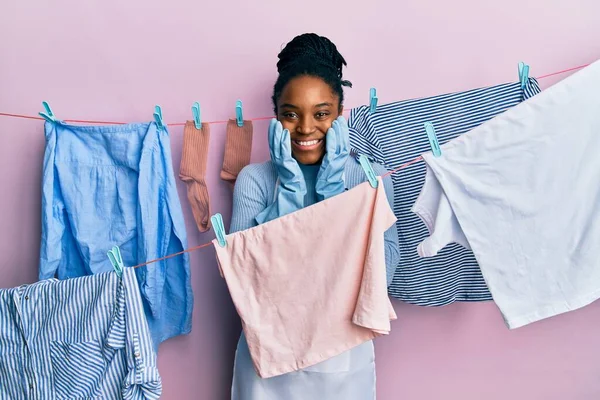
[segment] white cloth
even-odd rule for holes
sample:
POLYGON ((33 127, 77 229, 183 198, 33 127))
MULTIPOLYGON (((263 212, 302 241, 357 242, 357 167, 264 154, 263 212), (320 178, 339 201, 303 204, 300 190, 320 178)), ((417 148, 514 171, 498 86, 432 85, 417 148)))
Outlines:
POLYGON ((471 131, 441 147, 442 155, 436 159, 430 152, 423 155, 428 167, 427 178, 421 194, 413 208, 428 226, 431 237, 419 244, 420 256, 432 256, 445 245, 451 242, 461 243, 473 250, 493 297, 509 328, 516 328, 535 321, 585 306, 600 297, 600 65, 599 61, 471 131))
POLYGON ((232 387, 232 400, 374 400, 376 387, 375 358, 373 341, 368 341, 341 354, 307 368, 282 375, 264 379, 259 377, 253 365, 245 335, 241 334, 236 351, 232 387))

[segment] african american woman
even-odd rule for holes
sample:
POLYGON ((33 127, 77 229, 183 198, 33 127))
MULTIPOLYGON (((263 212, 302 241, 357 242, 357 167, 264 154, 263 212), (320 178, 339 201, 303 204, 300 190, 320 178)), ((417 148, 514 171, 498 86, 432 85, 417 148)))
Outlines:
MULTIPOLYGON (((249 165, 242 170, 235 185, 230 233, 241 231, 279 217, 333 196, 364 182, 367 178, 356 159, 349 154, 349 132, 347 123, 342 115, 344 95, 343 86, 351 87, 351 82, 342 79, 342 70, 346 62, 333 43, 327 38, 313 34, 304 34, 296 37, 279 53, 277 67, 279 75, 274 86, 272 98, 276 117, 269 126, 269 140, 271 161, 249 165), (336 154, 327 154, 327 148, 335 141, 336 154)), ((369 341, 339 355, 307 368, 271 378, 261 379, 255 372, 243 332, 236 351, 232 389, 232 400, 375 400, 375 365, 373 342, 369 341)), ((391 281, 399 256, 396 224, 385 232, 385 254, 388 285, 391 281)), ((393 186, 389 176, 383 180, 389 203, 393 206, 393 186)), ((381 175, 387 171, 378 164, 372 164, 376 174, 381 175)))

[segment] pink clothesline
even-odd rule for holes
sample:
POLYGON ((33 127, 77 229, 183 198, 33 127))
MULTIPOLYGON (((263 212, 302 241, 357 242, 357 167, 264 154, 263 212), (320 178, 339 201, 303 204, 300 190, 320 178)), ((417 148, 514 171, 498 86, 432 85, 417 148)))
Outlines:
MULTIPOLYGON (((143 263, 132 266, 132 268, 138 268, 153 263, 174 257, 197 250, 210 246, 213 242, 209 242, 194 246, 182 251, 159 258, 147 261, 143 263)), ((381 176, 383 177, 391 175, 413 164, 422 160, 422 156, 419 156, 414 159, 393 170, 389 171, 381 176)), ((588 64, 559 71, 538 77, 537 79, 543 79, 552 76, 580 69, 586 67, 588 64)), ((94 124, 124 124, 126 123, 120 122, 93 121, 81 120, 64 120, 67 122, 85 123, 94 124)), ((0 116, 4 116, 40 120, 45 120, 40 117, 15 114, 0 113, 0 116)), ((250 119, 253 121, 270 119, 273 117, 260 117, 258 118, 250 119)), ((228 121, 212 121, 208 124, 226 123, 228 121)), ((167 124, 170 126, 185 125, 185 123, 176 123, 174 124, 167 124)))
MULTIPOLYGON (((65 122, 74 123, 94 124, 109 125, 122 125, 127 123, 125 122, 103 121, 88 120, 66 119, 65 122)), ((582 65, 554 72, 537 77, 538 80, 544 79, 553 76, 581 69, 589 65, 589 64, 582 65)), ((44 120, 44 117, 28 115, 21 114, 0 112, 0 116, 37 120, 44 120)), ((274 116, 266 116, 264 117, 259 117, 248 119, 252 121, 270 120, 274 116)), ((228 120, 217 120, 205 122, 205 123, 212 124, 223 124, 228 122, 228 120)), ((178 123, 169 123, 168 126, 184 126, 186 122, 180 122, 178 123)), ((347 113, 351 108, 347 108, 342 111, 347 113)))

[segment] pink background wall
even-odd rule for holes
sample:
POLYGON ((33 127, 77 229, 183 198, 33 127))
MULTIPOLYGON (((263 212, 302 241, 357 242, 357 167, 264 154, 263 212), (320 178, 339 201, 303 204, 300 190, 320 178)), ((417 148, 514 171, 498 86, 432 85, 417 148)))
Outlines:
MULTIPOLYGON (((200 101, 204 120, 222 120, 234 115, 235 99, 242 98, 246 117, 268 116, 271 112, 270 99, 277 53, 284 43, 300 32, 315 31, 332 38, 350 64, 345 76, 356 85, 347 92, 347 107, 367 102, 369 86, 377 87, 381 103, 517 80, 517 61, 527 61, 533 77, 595 60, 600 56, 600 4, 595 0, 562 1, 520 0, 493 1, 457 0, 450 2, 427 0, 341 2, 306 0, 299 2, 198 1, 35 0, 0 2, 0 111, 36 115, 43 99, 49 101, 58 117, 115 121, 150 120, 154 104, 161 104, 166 122, 180 122, 191 117, 191 102, 200 101)), ((600 399, 600 303, 509 332, 493 303, 451 305, 441 308, 420 308, 395 302, 398 317, 391 336, 377 341, 378 400, 503 400, 507 399, 586 400, 600 399)), ((240 328, 223 281, 218 274, 211 248, 191 254, 195 301, 193 334, 166 342, 159 351, 159 367, 164 380, 164 399, 228 399, 234 347, 240 328)), ((42 122, 0 116, 0 287, 14 286, 36 280, 40 229, 40 183, 44 142, 42 122)), ((229 221, 231 192, 218 178, 224 143, 224 125, 213 125, 208 175, 213 211, 222 213, 229 221)), ((197 234, 181 182, 179 187, 188 226, 190 246, 213 239, 213 233, 197 234)), ((256 123, 253 161, 266 160, 265 122, 256 123)), ((182 142, 182 129, 171 128, 174 166, 178 169, 182 142)), ((546 88, 554 78, 541 81, 546 88)))

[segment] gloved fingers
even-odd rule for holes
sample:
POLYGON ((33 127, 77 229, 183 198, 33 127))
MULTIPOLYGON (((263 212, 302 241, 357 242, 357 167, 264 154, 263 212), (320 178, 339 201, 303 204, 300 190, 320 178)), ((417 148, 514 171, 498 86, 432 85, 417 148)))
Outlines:
POLYGON ((345 155, 349 153, 349 129, 347 121, 342 115, 336 119, 338 132, 338 138, 339 150, 338 154, 345 155))
POLYGON ((282 159, 288 160, 292 159, 291 140, 290 133, 288 129, 284 129, 281 136, 281 141, 280 150, 281 152, 280 157, 282 157, 282 159))
POLYGON ((342 133, 340 124, 337 120, 333 122, 332 126, 335 132, 336 140, 336 145, 335 154, 337 158, 341 153, 342 151, 343 141, 343 133, 342 133))
POLYGON ((340 115, 336 120, 338 123, 342 131, 347 135, 349 131, 348 123, 347 122, 346 118, 342 115, 340 115))
POLYGON ((278 124, 281 125, 279 121, 277 119, 273 118, 274 119, 271 119, 268 131, 268 137, 269 149, 272 161, 275 162, 276 160, 276 155, 275 150, 277 146, 276 145, 275 141, 277 136, 278 124))
POLYGON ((278 165, 282 163, 283 158, 282 157, 282 139, 284 134, 283 130, 282 130, 278 128, 282 125, 278 122, 276 131, 275 132, 273 150, 278 165))
POLYGON ((325 156, 327 159, 331 159, 336 154, 337 148, 337 135, 334 124, 335 124, 335 120, 332 125, 333 126, 328 129, 326 136, 326 152, 325 156))

